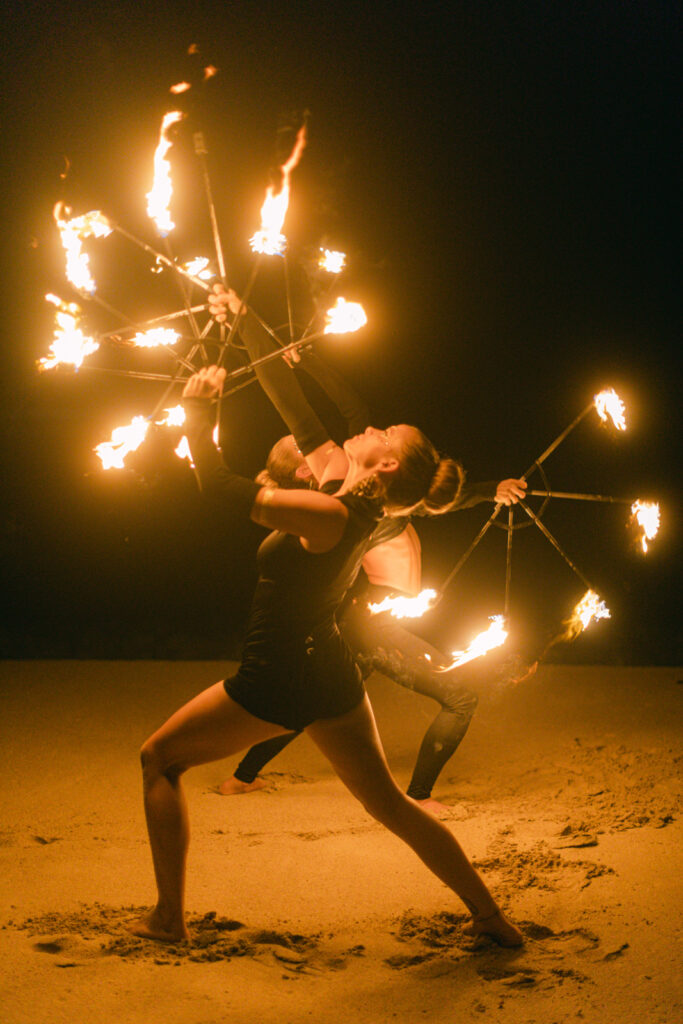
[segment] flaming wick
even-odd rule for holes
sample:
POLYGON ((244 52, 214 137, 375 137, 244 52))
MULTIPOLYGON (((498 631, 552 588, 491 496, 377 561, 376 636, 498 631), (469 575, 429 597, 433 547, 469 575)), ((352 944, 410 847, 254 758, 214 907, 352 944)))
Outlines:
POLYGON ((432 589, 425 589, 415 597, 411 598, 403 596, 384 598, 381 602, 369 603, 368 607, 372 614, 377 614, 388 611, 394 618, 417 618, 424 614, 431 607, 436 595, 436 591, 432 589))
POLYGON ((115 428, 110 441, 101 443, 93 449, 102 462, 103 469, 107 470, 112 468, 123 469, 125 457, 131 452, 135 451, 142 443, 146 437, 149 426, 149 420, 142 416, 136 416, 129 425, 115 428))
POLYGON ((68 280, 78 291, 93 295, 96 290, 96 284, 90 272, 89 259, 82 246, 83 241, 91 237, 105 238, 112 232, 112 227, 106 217, 99 211, 92 211, 75 218, 70 218, 71 209, 59 201, 54 208, 53 214, 60 234, 61 240, 66 256, 66 275, 68 280))
POLYGON ((481 656, 504 643, 508 636, 504 616, 499 615, 489 617, 491 624, 487 629, 476 636, 464 651, 453 651, 451 664, 437 671, 449 671, 481 656))
POLYGON ((623 402, 611 387, 602 391, 593 397, 596 410, 601 419, 604 423, 608 423, 608 416, 612 418, 613 423, 617 430, 626 430, 625 411, 625 407, 623 402))
POLYGON ((99 343, 84 334, 79 325, 81 311, 77 304, 65 302, 53 294, 46 294, 45 299, 57 307, 55 314, 56 327, 53 341, 49 349, 51 356, 38 359, 37 366, 40 371, 50 370, 60 364, 72 365, 76 370, 81 366, 85 358, 99 349, 99 343))
POLYGON ((644 502, 637 498, 631 507, 632 516, 643 531, 641 539, 642 551, 647 554, 648 548, 647 541, 653 539, 656 535, 659 529, 660 523, 660 508, 658 503, 644 502))
POLYGON ((327 311, 326 318, 325 334, 333 333, 335 334, 355 332, 367 323, 367 316, 360 303, 348 302, 343 297, 338 297, 334 306, 327 311))
POLYGON ((318 265, 322 269, 333 274, 339 274, 344 268, 346 264, 346 256, 343 252, 320 248, 321 254, 318 265))
POLYGON ((181 334, 170 328, 159 327, 155 328, 151 328, 141 332, 137 332, 132 339, 133 343, 136 347, 147 348, 151 348, 163 346, 173 346, 179 339, 181 334))
POLYGON ((286 247, 286 237, 281 233, 289 203, 291 173, 298 164, 306 144, 306 127, 305 122, 299 129, 293 149, 286 163, 281 166, 282 184, 277 195, 272 184, 267 187, 265 200, 261 209, 261 228, 250 238, 250 244, 253 251, 265 255, 283 255, 286 247))
POLYGON ((173 143, 168 137, 167 133, 170 127, 181 120, 184 115, 179 111, 172 111, 165 114, 162 120, 159 140, 154 157, 154 176, 152 189, 147 194, 147 214, 155 223, 158 232, 163 237, 169 234, 175 226, 170 216, 169 206, 172 195, 172 184, 170 174, 170 164, 166 156, 173 143))

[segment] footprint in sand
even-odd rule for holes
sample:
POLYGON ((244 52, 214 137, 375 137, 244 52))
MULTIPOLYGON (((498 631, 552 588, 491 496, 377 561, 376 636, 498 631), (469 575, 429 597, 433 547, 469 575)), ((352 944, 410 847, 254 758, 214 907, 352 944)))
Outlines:
POLYGON ((101 943, 91 940, 90 942, 74 935, 51 935, 42 937, 32 943, 32 947, 36 952, 46 954, 54 957, 55 966, 62 968, 72 968, 83 966, 101 954, 101 943))

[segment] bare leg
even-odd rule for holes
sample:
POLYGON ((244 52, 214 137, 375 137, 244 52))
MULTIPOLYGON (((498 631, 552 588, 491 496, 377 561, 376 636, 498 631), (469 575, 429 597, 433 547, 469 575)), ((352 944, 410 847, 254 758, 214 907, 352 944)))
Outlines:
POLYGON ((255 743, 285 731, 278 726, 256 718, 231 699, 220 682, 201 693, 178 711, 146 741, 142 749, 144 803, 159 900, 151 913, 130 927, 134 934, 163 941, 176 941, 187 937, 184 915, 185 866, 189 837, 187 810, 180 777, 187 768, 232 755, 255 743))
POLYGON ((321 720, 308 727, 307 732, 332 765, 342 781, 361 802, 369 813, 407 843, 438 878, 457 894, 472 914, 474 927, 478 933, 488 934, 503 946, 521 945, 522 936, 518 929, 505 919, 485 884, 448 828, 401 791, 390 774, 377 731, 369 699, 365 698, 352 712, 334 719, 321 720))

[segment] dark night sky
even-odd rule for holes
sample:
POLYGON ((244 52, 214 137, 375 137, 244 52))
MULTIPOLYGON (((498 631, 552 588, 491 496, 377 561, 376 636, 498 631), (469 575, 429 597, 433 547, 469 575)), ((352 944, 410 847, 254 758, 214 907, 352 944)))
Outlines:
MULTIPOLYGON (((4 54, 5 240, 1 398, 3 490, 0 539, 7 606, 0 629, 0 655, 7 657, 218 657, 233 654, 251 589, 256 528, 229 531, 204 519, 190 474, 163 449, 139 458, 138 473, 102 474, 90 449, 118 424, 155 404, 158 386, 94 374, 38 376, 33 366, 52 338, 45 291, 69 295, 51 210, 61 198, 78 214, 97 207, 153 243, 143 205, 161 116, 172 105, 168 87, 198 70, 185 51, 192 42, 220 74, 190 96, 209 143, 212 182, 232 284, 243 287, 249 268, 247 238, 255 228, 279 125, 294 111, 310 110, 309 146, 294 178, 288 232, 294 258, 321 240, 348 251, 353 268, 343 292, 364 302, 372 321, 364 333, 344 342, 327 340, 319 349, 363 391, 381 424, 416 421, 441 448, 461 457, 474 480, 520 474, 602 386, 613 385, 626 401, 630 429, 621 437, 599 429, 593 413, 546 464, 554 488, 661 499, 664 527, 647 560, 634 549, 624 507, 552 502, 544 520, 611 606, 614 617, 554 656, 559 660, 681 663, 677 594, 680 523, 676 505, 679 373, 678 228, 676 220, 680 5, 671 2, 525 3, 454 2, 447 14, 440 4, 200 3, 123 3, 10 4, 4 54)), ((558 622, 584 589, 535 528, 516 535, 512 625, 526 638, 558 622)), ((504 533, 496 529, 480 545, 427 630, 448 646, 462 645, 485 616, 500 608, 504 571, 504 533)), ((139 253, 117 242, 91 255, 101 296, 133 317, 178 305, 139 253)), ((252 474, 281 430, 256 388, 247 388, 227 411, 225 447, 235 466, 252 474)), ((185 137, 175 149, 177 252, 185 257, 209 246, 206 206, 185 137)), ((425 551, 425 582, 441 581, 487 516, 485 506, 420 527, 425 551)), ((271 264, 259 279, 256 303, 280 316, 282 268, 271 264)), ((110 325, 97 309, 91 322, 110 325)))

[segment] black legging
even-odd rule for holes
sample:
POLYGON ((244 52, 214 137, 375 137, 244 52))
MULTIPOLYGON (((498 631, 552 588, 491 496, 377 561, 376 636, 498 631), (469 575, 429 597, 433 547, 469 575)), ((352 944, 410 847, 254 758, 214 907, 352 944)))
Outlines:
MULTIPOLYGON (((360 592, 348 599, 340 619, 340 629, 366 677, 375 669, 400 685, 437 701, 442 707, 423 738, 407 793, 415 799, 428 799, 438 776, 464 737, 478 702, 477 695, 456 681, 453 672, 439 672, 438 668, 448 662, 444 655, 401 625, 400 621, 387 614, 373 615, 367 610, 368 603, 380 601, 392 591, 388 588, 369 584, 360 592)), ((251 748, 239 764, 234 774, 237 779, 246 783, 252 782, 266 764, 299 734, 292 732, 261 743, 251 748)))

